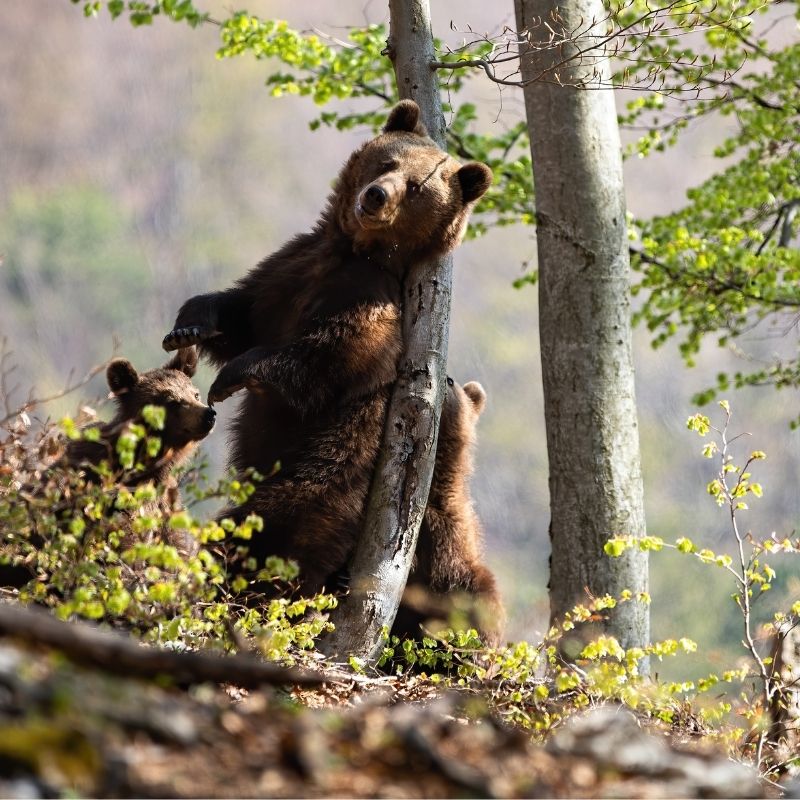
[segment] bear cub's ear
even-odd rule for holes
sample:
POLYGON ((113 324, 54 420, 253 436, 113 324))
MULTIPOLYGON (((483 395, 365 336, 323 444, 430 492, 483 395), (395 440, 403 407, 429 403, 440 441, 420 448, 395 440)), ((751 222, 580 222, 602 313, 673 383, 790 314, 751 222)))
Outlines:
POLYGON ((198 352, 195 346, 178 349, 172 359, 165 364, 163 368, 176 370, 182 372, 190 378, 194 376, 198 363, 198 352))
POLYGON ((458 178, 462 189, 462 196, 464 203, 468 203, 477 200, 488 190, 492 183, 493 179, 493 174, 490 168, 484 164, 477 162, 472 162, 463 166, 457 173, 458 178))
POLYGON ((415 133, 421 136, 427 136, 427 130, 420 120, 420 110, 418 105, 413 100, 407 99, 399 102, 391 111, 383 129, 384 133, 395 132, 408 132, 415 133))
POLYGON ((131 362, 125 359, 120 358, 112 360, 109 365, 106 373, 108 385, 114 395, 121 395, 131 390, 137 383, 139 379, 138 373, 131 363, 131 362))
POLYGON ((472 381, 464 384, 463 389, 465 393, 470 400, 477 414, 481 413, 485 407, 487 396, 485 391, 480 383, 475 381, 472 381))

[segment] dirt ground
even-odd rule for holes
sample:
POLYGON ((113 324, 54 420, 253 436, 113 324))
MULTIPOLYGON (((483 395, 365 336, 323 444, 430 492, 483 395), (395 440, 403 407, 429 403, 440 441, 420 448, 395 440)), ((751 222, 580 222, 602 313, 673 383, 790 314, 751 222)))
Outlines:
POLYGON ((248 690, 208 683, 180 688, 79 667, 53 651, 19 646, 6 640, 0 643, 0 797, 106 796, 117 797, 609 797, 619 798, 776 796, 777 790, 759 781, 754 771, 704 747, 677 747, 669 731, 650 728, 628 711, 615 706, 597 707, 561 726, 544 745, 535 744, 528 733, 505 725, 489 712, 479 695, 442 691, 419 679, 371 678, 333 671, 329 682, 317 688, 274 687, 248 690))

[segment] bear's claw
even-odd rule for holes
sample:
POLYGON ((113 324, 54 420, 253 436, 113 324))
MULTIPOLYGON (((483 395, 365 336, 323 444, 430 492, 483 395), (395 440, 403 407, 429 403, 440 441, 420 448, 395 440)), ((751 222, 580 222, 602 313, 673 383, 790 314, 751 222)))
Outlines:
POLYGON ((250 377, 238 378, 229 383, 226 383, 226 376, 221 372, 210 388, 208 395, 208 401, 211 406, 217 403, 222 402, 237 392, 244 389, 257 394, 263 394, 266 388, 261 382, 254 378, 250 377))
POLYGON ((208 394, 208 403, 212 406, 225 400, 232 395, 245 387, 245 383, 237 384, 226 386, 218 385, 216 381, 211 387, 208 394))
POLYGON ((162 345, 166 351, 171 351, 199 344, 214 335, 214 332, 202 326, 189 326, 174 329, 163 338, 162 345))

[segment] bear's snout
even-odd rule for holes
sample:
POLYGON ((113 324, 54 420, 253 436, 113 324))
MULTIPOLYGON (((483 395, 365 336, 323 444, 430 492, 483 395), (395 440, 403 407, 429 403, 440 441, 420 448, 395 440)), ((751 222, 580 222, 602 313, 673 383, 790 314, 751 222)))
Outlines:
POLYGON ((374 213, 381 209, 386 203, 388 199, 387 193, 379 184, 372 184, 366 188, 362 194, 361 201, 362 208, 368 213, 374 213))
POLYGON ((209 433, 213 428, 215 423, 216 411, 210 407, 205 410, 203 416, 203 423, 209 433))
POLYGON ((365 186, 358 194, 355 205, 355 215, 362 228, 369 229, 380 228, 390 225, 402 202, 405 194, 405 178, 401 172, 393 172, 384 175, 365 186))

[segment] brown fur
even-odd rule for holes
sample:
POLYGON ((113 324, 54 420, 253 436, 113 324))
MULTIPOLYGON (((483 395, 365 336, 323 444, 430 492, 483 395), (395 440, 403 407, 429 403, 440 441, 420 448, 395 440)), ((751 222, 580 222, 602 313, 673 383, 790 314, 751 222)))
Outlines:
POLYGON ((448 379, 448 389, 442 411, 435 466, 428 502, 407 587, 391 634, 405 638, 420 638, 420 624, 431 630, 442 622, 449 626, 452 617, 461 617, 462 622, 477 629, 485 644, 496 647, 502 640, 505 615, 494 577, 482 561, 482 530, 470 498, 469 485, 477 420, 485 405, 486 395, 481 385, 473 381, 462 386, 448 379))
POLYGON ((248 388, 233 426, 231 463, 238 469, 252 467, 269 476, 278 461, 281 469, 262 483, 245 505, 229 512, 238 518, 254 511, 264 517, 265 531, 251 542, 251 553, 260 560, 271 553, 298 559, 304 592, 319 591, 326 577, 344 565, 357 537, 381 436, 389 391, 395 379, 402 350, 401 315, 402 279, 414 264, 452 250, 461 240, 471 206, 491 183, 491 170, 480 164, 461 165, 437 148, 419 123, 417 105, 406 100, 393 109, 383 133, 354 152, 343 168, 327 205, 313 230, 290 241, 226 291, 191 298, 180 310, 173 331, 164 339, 166 349, 198 343, 202 353, 221 369, 209 393, 210 402, 220 402, 239 389, 248 388))
MULTIPOLYGON (((116 413, 111 422, 99 425, 100 437, 98 442, 82 440, 70 442, 62 461, 72 468, 84 468, 91 479, 94 473, 92 467, 105 460, 124 485, 131 487, 150 481, 166 489, 152 506, 146 506, 139 511, 146 514, 158 510, 165 516, 181 508, 177 482, 171 475, 172 470, 186 460, 198 445, 213 429, 216 414, 213 409, 202 403, 200 394, 191 379, 196 370, 198 358, 195 347, 180 349, 173 358, 162 367, 139 374, 128 360, 122 359, 113 360, 107 369, 107 380, 116 404, 116 413), (141 422, 141 410, 148 405, 156 405, 165 408, 164 428, 157 432, 161 442, 160 452, 155 459, 142 458, 144 469, 122 471, 116 447, 119 437, 132 423, 141 422)), ((188 533, 163 525, 160 534, 164 541, 176 547, 183 557, 194 555, 198 549, 197 541, 188 533)))
POLYGON ((120 358, 112 360, 107 369, 107 381, 116 405, 116 413, 111 421, 97 426, 100 433, 98 441, 78 440, 69 442, 61 463, 72 468, 86 468, 89 475, 93 473, 92 468, 105 460, 116 475, 123 473, 116 447, 119 438, 133 422, 141 422, 141 410, 149 404, 165 407, 165 428, 158 432, 162 445, 158 457, 141 470, 131 470, 123 474, 123 482, 130 487, 152 480, 156 484, 162 484, 168 477, 172 469, 184 461, 214 427, 215 411, 201 402, 200 394, 191 380, 197 365, 197 354, 195 348, 181 349, 165 366, 139 374, 129 361, 120 358))
MULTIPOLYGON (((56 467, 84 470, 88 482, 100 480, 96 468, 104 461, 124 485, 131 488, 149 481, 166 489, 153 504, 146 504, 141 510, 145 515, 158 510, 166 514, 178 509, 180 500, 177 485, 170 472, 189 456, 200 440, 204 439, 213 428, 215 412, 201 402, 199 392, 190 379, 197 367, 197 354, 194 347, 181 350, 163 367, 139 374, 129 361, 120 358, 112 360, 107 369, 107 380, 116 404, 116 414, 110 422, 98 424, 99 439, 95 441, 80 439, 69 442, 56 467), (116 446, 120 436, 134 423, 141 422, 141 412, 145 405, 161 405, 166 411, 164 430, 158 432, 162 442, 161 451, 155 459, 142 458, 145 468, 140 470, 124 470, 121 466, 116 446)), ((194 554, 198 548, 196 540, 189 534, 165 526, 161 534, 168 543, 174 545, 184 556, 194 554)), ((19 588, 32 578, 30 572, 24 566, 0 565, 0 585, 19 588)), ((36 547, 41 546, 41 540, 30 542, 36 547)))

